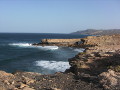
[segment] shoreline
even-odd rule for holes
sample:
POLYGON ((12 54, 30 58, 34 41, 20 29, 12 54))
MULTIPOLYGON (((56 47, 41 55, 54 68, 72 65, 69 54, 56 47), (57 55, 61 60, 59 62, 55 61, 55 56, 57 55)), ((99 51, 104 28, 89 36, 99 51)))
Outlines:
POLYGON ((58 46, 71 47, 77 47, 79 43, 83 42, 81 40, 81 38, 77 39, 43 39, 38 43, 31 44, 34 46, 58 46))
POLYGON ((119 39, 120 41, 120 35, 118 34, 119 35, 115 35, 95 36, 90 36, 76 40, 69 40, 71 39, 63 40, 63 39, 58 41, 58 38, 57 40, 49 39, 44 39, 41 43, 35 44, 32 45, 37 45, 37 46, 41 45, 45 46, 46 45, 54 45, 70 47, 74 47, 85 48, 84 52, 80 53, 79 53, 74 57, 68 60, 71 67, 67 70, 64 72, 56 72, 55 74, 43 75, 42 75, 38 73, 30 72, 18 72, 11 74, 12 73, 7 73, 3 71, 0 71, 0 89, 2 90, 6 90, 10 89, 15 90, 41 90, 120 90, 120 82, 119 84, 120 78, 120 44, 119 39))

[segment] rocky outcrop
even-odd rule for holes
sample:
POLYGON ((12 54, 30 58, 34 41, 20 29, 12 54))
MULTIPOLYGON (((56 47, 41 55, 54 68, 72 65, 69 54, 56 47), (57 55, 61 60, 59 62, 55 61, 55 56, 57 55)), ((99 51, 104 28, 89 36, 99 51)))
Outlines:
POLYGON ((40 43, 36 43, 32 44, 35 45, 40 46, 38 45, 43 46, 61 46, 74 47, 77 45, 76 43, 81 41, 81 39, 42 39, 40 43))
POLYGON ((67 71, 70 71, 76 74, 76 77, 80 79, 86 80, 90 82, 101 84, 105 90, 120 90, 120 82, 119 84, 120 80, 120 51, 115 51, 117 52, 96 52, 88 53, 86 52, 80 53, 73 58, 69 59, 69 62, 71 66, 70 70, 67 71))
POLYGON ((119 76, 120 74, 120 44, 119 39, 120 41, 120 35, 112 35, 108 36, 98 36, 100 37, 94 36, 87 37, 81 40, 83 40, 83 47, 85 44, 86 50, 82 53, 80 53, 74 57, 70 59, 69 58, 69 62, 71 66, 71 68, 67 71, 70 71, 76 74, 79 79, 82 79, 96 83, 98 83, 102 85, 105 90, 120 90, 119 76), (114 75, 110 73, 113 72, 114 72, 114 75))
POLYGON ((74 43, 80 41, 82 39, 42 39, 41 42, 46 44, 46 43, 50 44, 63 43, 74 43))
POLYGON ((119 40, 120 36, 120 34, 115 34, 117 35, 112 35, 98 36, 89 36, 85 38, 75 39, 42 39, 40 43, 35 43, 32 45, 40 46, 38 45, 43 46, 52 46, 50 45, 55 46, 61 46, 74 47, 78 47, 83 48, 97 46, 98 49, 98 47, 102 49, 104 48, 111 49, 110 47, 112 46, 113 48, 114 46, 113 50, 117 50, 117 48, 118 48, 120 44, 119 40))
POLYGON ((82 38, 83 45, 90 46, 97 46, 101 47, 106 46, 116 45, 120 45, 120 41, 119 43, 120 38, 120 34, 116 34, 118 35, 112 35, 98 36, 89 36, 85 38, 82 38))

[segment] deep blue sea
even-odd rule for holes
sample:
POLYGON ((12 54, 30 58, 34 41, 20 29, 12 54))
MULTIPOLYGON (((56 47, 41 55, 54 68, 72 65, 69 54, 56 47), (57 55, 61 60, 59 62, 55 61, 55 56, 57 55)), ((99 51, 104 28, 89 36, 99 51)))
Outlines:
POLYGON ((49 74, 54 73, 58 71, 62 71, 62 72, 66 70, 66 69, 70 67, 68 62, 68 58, 70 58, 76 55, 77 53, 82 51, 84 49, 70 48, 66 47, 48 46, 43 47, 41 46, 33 46, 30 44, 35 43, 39 43, 41 39, 48 38, 53 38, 51 39, 58 38, 56 39, 60 38, 64 39, 68 38, 81 38, 86 36, 82 35, 84 36, 79 35, 63 34, 53 34, 35 33, 0 33, 0 70, 3 70, 9 72, 14 72, 18 70, 23 71, 36 72, 44 74, 49 74))

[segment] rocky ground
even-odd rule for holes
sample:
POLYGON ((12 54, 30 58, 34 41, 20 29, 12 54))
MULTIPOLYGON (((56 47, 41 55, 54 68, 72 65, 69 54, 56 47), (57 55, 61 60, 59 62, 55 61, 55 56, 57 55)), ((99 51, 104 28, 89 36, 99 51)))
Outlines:
POLYGON ((120 39, 120 35, 113 35, 109 36, 98 36, 100 37, 93 36, 87 37, 82 39, 83 42, 80 44, 76 46, 79 47, 85 47, 85 51, 76 55, 76 56, 70 59, 69 60, 69 64, 71 65, 70 69, 66 70, 64 73, 60 72, 54 73, 56 74, 46 75, 42 75, 38 73, 26 72, 17 72, 10 74, 12 73, 7 73, 3 71, 0 71, 0 90, 120 90, 120 45, 119 41, 120 39))
POLYGON ((0 72, 1 73, 3 73, 0 76, 1 80, 0 78, 0 90, 102 90, 104 89, 100 88, 100 86, 94 84, 96 83, 89 82, 83 81, 85 80, 81 80, 77 78, 76 79, 76 75, 72 73, 59 73, 59 72, 55 74, 49 75, 41 75, 37 73, 25 72, 17 72, 13 74, 7 73, 3 71, 0 72))

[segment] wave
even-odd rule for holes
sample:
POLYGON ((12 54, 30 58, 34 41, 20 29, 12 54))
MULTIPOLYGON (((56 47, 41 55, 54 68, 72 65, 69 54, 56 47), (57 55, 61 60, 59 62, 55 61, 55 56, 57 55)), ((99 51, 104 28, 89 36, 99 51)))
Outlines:
POLYGON ((8 45, 13 46, 15 46, 25 48, 37 48, 45 50, 55 50, 59 48, 58 46, 34 46, 30 43, 12 43, 8 45))
POLYGON ((46 69, 58 71, 62 71, 63 72, 70 67, 69 62, 59 61, 46 61, 42 60, 40 61, 36 61, 35 64, 36 66, 40 66, 46 69))
POLYGON ((22 47, 31 47, 33 45, 29 43, 13 43, 9 44, 9 45, 22 47))
POLYGON ((41 48, 49 50, 50 49, 51 50, 55 50, 59 48, 58 46, 38 46, 41 48))
POLYGON ((78 52, 82 52, 86 49, 79 48, 81 49, 74 49, 74 51, 78 52))

